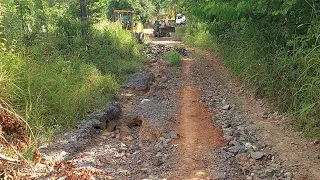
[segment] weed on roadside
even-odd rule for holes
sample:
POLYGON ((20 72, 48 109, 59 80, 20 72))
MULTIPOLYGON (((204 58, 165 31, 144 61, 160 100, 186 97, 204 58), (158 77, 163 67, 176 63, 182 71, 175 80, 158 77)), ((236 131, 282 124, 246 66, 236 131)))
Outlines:
POLYGON ((169 64, 173 66, 177 66, 180 65, 182 58, 179 52, 175 51, 168 51, 170 52, 166 52, 164 55, 164 58, 169 64))

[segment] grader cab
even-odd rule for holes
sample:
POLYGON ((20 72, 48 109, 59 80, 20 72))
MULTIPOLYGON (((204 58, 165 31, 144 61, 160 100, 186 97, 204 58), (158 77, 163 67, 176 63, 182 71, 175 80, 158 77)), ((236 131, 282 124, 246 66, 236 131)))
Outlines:
POLYGON ((129 31, 133 34, 134 34, 136 38, 139 43, 144 43, 144 39, 145 39, 143 31, 143 25, 137 18, 136 13, 135 11, 127 10, 114 10, 113 13, 113 21, 116 22, 120 23, 123 29, 129 31))

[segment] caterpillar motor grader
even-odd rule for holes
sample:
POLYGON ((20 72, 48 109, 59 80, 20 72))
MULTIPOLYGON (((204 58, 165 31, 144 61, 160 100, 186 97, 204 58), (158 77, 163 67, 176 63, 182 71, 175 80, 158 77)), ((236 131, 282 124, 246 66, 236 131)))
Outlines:
POLYGON ((129 31, 133 34, 134 34, 136 38, 139 43, 144 43, 145 37, 144 38, 143 28, 144 30, 142 22, 137 19, 136 11, 126 10, 114 10, 113 13, 113 21, 116 22, 120 23, 123 29, 129 31))
POLYGON ((157 20, 155 20, 153 31, 155 37, 161 37, 170 36, 170 33, 175 32, 175 27, 169 25, 169 15, 167 14, 157 14, 155 16, 157 20))

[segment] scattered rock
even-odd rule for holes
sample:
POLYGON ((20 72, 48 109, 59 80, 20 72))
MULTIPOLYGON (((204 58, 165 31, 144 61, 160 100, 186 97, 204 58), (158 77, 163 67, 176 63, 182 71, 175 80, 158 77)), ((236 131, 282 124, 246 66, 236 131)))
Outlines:
POLYGON ((141 172, 146 173, 150 172, 149 171, 149 169, 147 168, 143 168, 142 167, 141 172))
POLYGON ((102 129, 101 122, 100 121, 96 119, 92 119, 90 123, 94 128, 98 128, 102 129))
POLYGON ((265 169, 265 174, 270 177, 271 177, 275 174, 275 170, 271 169, 265 169))
POLYGON ((315 140, 310 144, 314 145, 314 146, 319 144, 319 140, 315 140))
POLYGON ((113 102, 115 101, 111 102, 110 102, 105 105, 104 108, 97 112, 92 114, 93 119, 94 118, 91 122, 92 126, 96 128, 99 128, 103 130, 106 129, 109 131, 113 131, 117 125, 120 125, 119 121, 117 121, 119 118, 121 114, 122 110, 119 102, 113 102), (98 119, 99 123, 97 121, 98 119))
POLYGON ((130 76, 128 83, 126 84, 126 88, 129 89, 131 89, 137 91, 141 91, 145 92, 149 90, 150 83, 154 80, 155 77, 153 73, 146 70, 143 70, 130 76))
POLYGON ((155 159, 154 157, 153 164, 155 166, 161 166, 164 162, 162 158, 163 157, 156 157, 155 159))
POLYGON ((262 158, 263 156, 264 158, 264 153, 259 151, 254 152, 256 151, 250 151, 250 155, 253 159, 258 160, 262 158))
POLYGON ((290 179, 291 180, 292 178, 292 173, 290 172, 286 172, 284 175, 284 176, 286 179, 290 179))
POLYGON ((226 105, 222 107, 222 110, 230 110, 231 108, 231 106, 230 105, 226 105))
POLYGON ((142 51, 142 52, 146 54, 150 63, 153 63, 160 59, 162 59, 164 53, 171 51, 176 51, 182 56, 187 56, 188 54, 188 52, 185 47, 175 47, 170 45, 160 44, 149 44, 145 46, 144 47, 142 51))
POLYGON ((63 151, 59 154, 63 157, 67 155, 67 152, 63 151))
POLYGON ((230 142, 229 144, 234 146, 229 147, 229 151, 233 153, 241 153, 245 152, 246 148, 245 150, 245 146, 241 145, 239 142, 235 141, 230 141, 230 142))
POLYGON ((251 143, 247 142, 245 145, 245 147, 249 149, 250 150, 257 150, 257 147, 252 145, 251 143))
POLYGON ((156 157, 162 157, 163 156, 161 152, 158 152, 156 155, 156 157))
POLYGON ((162 134, 164 138, 169 139, 179 139, 179 136, 176 131, 171 131, 168 133, 164 133, 162 134))
POLYGON ((143 99, 141 102, 141 104, 152 101, 149 99, 143 99))
POLYGON ((179 52, 180 55, 184 56, 188 56, 188 50, 187 52, 186 48, 179 46, 181 47, 175 47, 175 49, 178 53, 179 52))

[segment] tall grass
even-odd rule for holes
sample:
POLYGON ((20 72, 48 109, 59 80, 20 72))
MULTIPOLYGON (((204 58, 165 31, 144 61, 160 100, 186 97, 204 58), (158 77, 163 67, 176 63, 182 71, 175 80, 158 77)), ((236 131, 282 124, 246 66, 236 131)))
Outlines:
POLYGON ((293 47, 290 51, 286 48, 276 43, 274 35, 279 33, 276 31, 282 31, 281 28, 269 27, 262 31, 257 28, 246 32, 237 32, 229 26, 220 22, 216 22, 205 28, 199 28, 197 29, 193 26, 184 27, 178 31, 178 35, 183 38, 183 42, 205 49, 219 49, 220 54, 225 64, 241 79, 245 79, 256 91, 256 95, 260 97, 265 97, 269 99, 278 107, 279 111, 292 115, 296 121, 295 124, 303 131, 306 136, 316 136, 320 138, 320 107, 319 103, 320 87, 320 64, 319 60, 320 52, 319 46, 314 45, 312 49, 304 46, 308 40, 301 38, 295 38, 293 47), (206 38, 202 38, 207 32, 211 32, 206 38), (196 36, 202 34, 202 37, 196 36), (197 44, 196 42, 202 42, 197 44))
POLYGON ((71 127, 77 122, 84 120, 86 113, 91 112, 102 106, 109 101, 115 98, 120 89, 121 85, 128 76, 139 69, 145 59, 139 52, 139 46, 132 35, 117 26, 110 26, 102 30, 92 29, 87 43, 80 38, 74 37, 71 44, 62 40, 64 36, 58 36, 54 34, 47 34, 46 38, 41 36, 34 41, 38 42, 31 46, 22 48, 18 51, 7 49, 0 50, 0 105, 8 107, 26 120, 30 126, 35 135, 32 140, 36 143, 43 140, 47 140, 54 134, 65 130, 71 127))
POLYGON ((214 36, 211 35, 208 29, 208 26, 204 23, 194 23, 187 26, 178 27, 175 34, 178 38, 182 39, 182 42, 193 46, 208 50, 212 49, 215 47, 214 36))
POLYGON ((114 24, 110 23, 99 25, 100 30, 96 30, 95 35, 90 41, 88 61, 94 64, 103 72, 110 72, 118 76, 118 77, 125 78, 125 76, 134 72, 137 71, 146 58, 140 55, 139 48, 140 48, 135 39, 130 32, 122 30, 121 26, 114 24))

